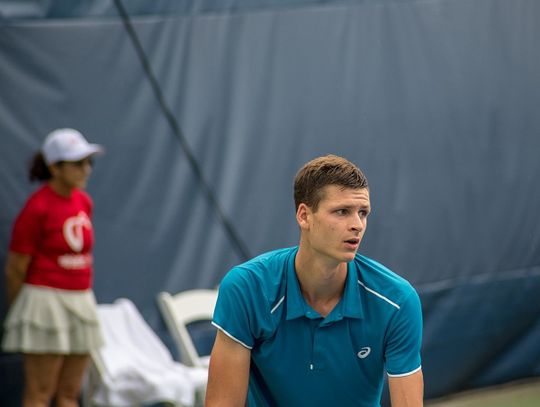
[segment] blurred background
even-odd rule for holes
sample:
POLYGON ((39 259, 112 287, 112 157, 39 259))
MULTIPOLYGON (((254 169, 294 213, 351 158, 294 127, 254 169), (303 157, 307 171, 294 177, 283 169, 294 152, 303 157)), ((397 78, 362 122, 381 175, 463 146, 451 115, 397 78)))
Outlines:
MULTIPOLYGON (((156 305, 157 292, 216 287, 230 267, 263 252, 298 243, 291 183, 298 168, 308 159, 332 152, 356 162, 369 178, 373 211, 360 252, 377 260, 409 280, 421 294, 424 316, 423 364, 426 399, 437 399, 457 392, 540 376, 540 24, 540 3, 536 0, 175 0, 111 0, 0 0, 0 264, 4 264, 13 220, 31 191, 38 187, 27 182, 27 163, 48 132, 59 127, 76 127, 91 141, 105 145, 107 154, 97 160, 88 189, 94 200, 95 260, 95 292, 99 303, 109 303, 122 296, 133 300, 149 324, 169 347, 172 343, 156 305)), ((21 388, 21 361, 17 355, 0 354, 0 401, 14 406, 21 388)), ((5 317, 4 281, 0 283, 0 317, 5 317)))

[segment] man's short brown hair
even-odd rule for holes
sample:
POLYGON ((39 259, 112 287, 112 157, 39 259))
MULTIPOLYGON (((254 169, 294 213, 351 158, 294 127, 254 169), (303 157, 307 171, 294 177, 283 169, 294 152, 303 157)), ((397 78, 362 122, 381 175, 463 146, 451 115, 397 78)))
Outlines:
POLYGON ((344 158, 334 155, 328 155, 316 158, 306 163, 297 173, 294 182, 294 196, 296 211, 301 203, 303 203, 310 207, 313 211, 316 211, 320 202, 323 198, 323 188, 328 185, 336 185, 344 188, 357 189, 368 188, 368 183, 367 179, 361 170, 351 162, 344 158))

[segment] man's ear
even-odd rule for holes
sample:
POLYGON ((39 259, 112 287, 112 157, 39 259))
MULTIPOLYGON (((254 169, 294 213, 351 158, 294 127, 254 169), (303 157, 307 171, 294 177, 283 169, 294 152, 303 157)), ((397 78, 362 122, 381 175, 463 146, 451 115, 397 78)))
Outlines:
POLYGON ((296 214, 296 218, 297 222, 301 229, 309 229, 309 223, 311 214, 311 210, 306 204, 302 203, 298 205, 298 208, 296 214))

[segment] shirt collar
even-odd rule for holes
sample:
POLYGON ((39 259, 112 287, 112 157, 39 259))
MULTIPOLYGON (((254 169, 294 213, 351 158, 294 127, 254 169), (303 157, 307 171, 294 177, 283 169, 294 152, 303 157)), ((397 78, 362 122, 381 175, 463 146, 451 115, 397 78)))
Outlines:
POLYGON ((343 316, 353 318, 358 318, 362 319, 364 316, 362 303, 360 286, 358 282, 358 275, 357 266, 354 260, 348 264, 348 270, 346 283, 343 296, 341 301, 343 306, 342 310, 343 316))
MULTIPOLYGON (((326 318, 332 320, 339 320, 345 317, 362 319, 364 314, 362 306, 360 288, 358 282, 358 275, 354 260, 348 264, 347 277, 343 296, 332 312, 326 318)), ((295 270, 294 262, 298 250, 295 250, 288 259, 287 272, 286 303, 286 319, 289 320, 304 316, 311 319, 318 316, 305 301, 301 292, 299 282, 295 270)))
POLYGON ((288 320, 294 319, 306 315, 306 304, 301 292, 298 279, 297 278, 295 270, 295 258, 298 251, 298 247, 291 255, 288 260, 287 271, 286 300, 287 311, 286 318, 288 320))

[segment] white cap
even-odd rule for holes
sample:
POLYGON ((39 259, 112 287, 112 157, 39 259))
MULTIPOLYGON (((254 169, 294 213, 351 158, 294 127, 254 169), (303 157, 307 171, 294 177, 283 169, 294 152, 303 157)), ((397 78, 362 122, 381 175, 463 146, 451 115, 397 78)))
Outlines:
POLYGON ((60 161, 78 161, 94 154, 99 154, 104 152, 103 146, 96 144, 90 144, 78 130, 67 128, 55 130, 48 134, 44 142, 42 149, 42 153, 47 164, 50 165, 60 161))

